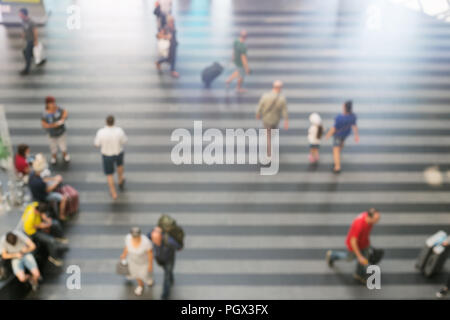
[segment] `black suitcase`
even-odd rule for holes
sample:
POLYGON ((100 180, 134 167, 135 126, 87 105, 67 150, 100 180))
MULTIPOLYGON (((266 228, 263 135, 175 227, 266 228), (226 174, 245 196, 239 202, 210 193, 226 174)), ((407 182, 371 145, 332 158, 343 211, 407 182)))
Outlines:
POLYGON ((431 254, 433 249, 436 245, 440 245, 445 239, 448 235, 443 231, 438 231, 427 239, 425 243, 425 246, 421 251, 416 262, 415 266, 418 270, 423 272, 423 270, 427 262, 427 261, 431 254))
POLYGON ((441 271, 447 259, 449 251, 450 251, 448 246, 446 246, 438 245, 433 248, 431 253, 424 267, 423 272, 425 276, 429 278, 438 273, 441 271))
POLYGON ((201 77, 205 87, 209 88, 212 82, 219 76, 220 76, 224 69, 218 62, 216 62, 211 65, 205 68, 202 72, 201 77))

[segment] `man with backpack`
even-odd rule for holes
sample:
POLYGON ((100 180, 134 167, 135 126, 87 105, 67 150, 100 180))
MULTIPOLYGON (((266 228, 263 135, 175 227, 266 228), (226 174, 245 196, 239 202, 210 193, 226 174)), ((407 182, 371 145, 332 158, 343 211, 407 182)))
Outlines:
POLYGON ((164 277, 163 290, 161 299, 166 300, 169 298, 170 292, 170 288, 174 281, 173 271, 175 264, 175 255, 177 250, 181 250, 183 247, 183 242, 184 232, 176 223, 173 219, 168 216, 164 215, 158 220, 158 226, 153 229, 149 236, 149 237, 153 244, 153 254, 157 262, 164 270, 164 277))

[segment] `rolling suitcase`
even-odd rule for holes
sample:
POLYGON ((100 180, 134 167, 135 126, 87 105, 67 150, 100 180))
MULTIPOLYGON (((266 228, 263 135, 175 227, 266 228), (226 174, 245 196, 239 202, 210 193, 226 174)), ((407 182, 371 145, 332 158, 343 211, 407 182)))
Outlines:
POLYGON ((443 231, 438 231, 438 232, 431 236, 426 240, 426 244, 425 246, 420 253, 416 262, 415 266, 418 270, 423 271, 428 259, 430 256, 434 247, 439 244, 440 244, 444 241, 447 236, 445 232, 443 231))
POLYGON ((60 193, 66 196, 67 196, 68 200, 66 208, 67 213, 69 216, 73 215, 78 212, 79 208, 79 195, 78 193, 72 186, 65 184, 59 190, 60 193))
POLYGON ((209 88, 212 82, 222 73, 224 69, 220 63, 216 62, 211 65, 207 67, 202 71, 202 75, 201 75, 203 83, 204 83, 205 87, 209 88))
POLYGON ((450 251, 448 246, 438 245, 432 249, 429 257, 427 260, 423 270, 424 275, 429 278, 438 273, 441 271, 447 259, 449 251, 450 251))

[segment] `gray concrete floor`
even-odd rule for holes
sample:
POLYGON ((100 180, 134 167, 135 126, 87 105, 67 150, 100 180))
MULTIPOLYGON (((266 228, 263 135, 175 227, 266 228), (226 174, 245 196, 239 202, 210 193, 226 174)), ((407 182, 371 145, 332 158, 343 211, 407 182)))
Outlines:
MULTIPOLYGON (((47 141, 39 122, 45 95, 54 95, 61 106, 69 110, 68 138, 72 162, 68 167, 59 165, 52 169, 81 192, 81 212, 66 230, 72 249, 66 254, 64 268, 49 275, 39 293, 28 298, 51 299, 133 299, 133 285, 113 273, 130 226, 138 225, 149 231, 161 213, 170 213, 184 226, 187 234, 186 247, 178 256, 172 299, 405 299, 432 298, 445 279, 445 273, 427 281, 414 270, 414 261, 427 236, 441 229, 450 231, 449 190, 450 61, 448 54, 450 26, 420 14, 380 1, 383 22, 381 30, 366 28, 367 12, 362 1, 174 1, 179 40, 177 68, 181 76, 177 81, 169 77, 167 70, 160 76, 155 70, 156 50, 153 1, 130 0, 125 2, 53 0, 45 3, 52 16, 39 33, 48 53, 48 64, 25 78, 18 75, 22 65, 20 29, 0 27, 0 103, 5 104, 13 143, 30 143, 32 151, 48 154, 47 141), (256 165, 224 166, 175 166, 170 159, 170 133, 176 128, 193 129, 193 120, 202 120, 204 128, 260 128, 253 115, 261 94, 269 89, 274 79, 284 80, 290 116, 289 131, 280 130, 280 172, 274 176, 261 176, 256 165), (326 249, 343 247, 349 224, 358 213, 372 206, 378 207, 383 215, 380 225, 374 228, 372 243, 387 250, 382 264, 382 290, 371 291, 354 283, 351 276, 354 265, 343 263, 330 270, 324 260, 326 249), (344 100, 349 98, 354 100, 361 136, 359 145, 349 139, 343 155, 343 173, 337 177, 331 173, 331 143, 323 142, 320 165, 314 170, 308 166, 306 134, 310 112, 320 112, 328 129, 344 100), (109 198, 98 152, 92 145, 95 133, 109 113, 114 113, 131 140, 126 150, 127 190, 115 204, 109 198), (229 65, 232 41, 243 27, 248 31, 249 62, 253 73, 245 80, 246 94, 225 91, 224 80, 233 71, 229 65), (200 84, 200 71, 216 60, 227 66, 224 74, 206 91, 200 84), (70 265, 79 265, 82 272, 82 290, 67 290, 65 269, 70 265), (72 4, 81 5, 81 30, 68 30, 66 7, 72 4), (436 165, 443 182, 435 187, 428 183, 426 169, 436 165)), ((155 266, 156 285, 145 292, 143 299, 160 298, 162 270, 155 266)))

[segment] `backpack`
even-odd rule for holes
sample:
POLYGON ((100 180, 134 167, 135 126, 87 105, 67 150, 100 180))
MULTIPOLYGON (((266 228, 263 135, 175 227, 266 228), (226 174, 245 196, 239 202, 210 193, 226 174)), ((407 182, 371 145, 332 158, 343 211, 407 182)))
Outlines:
POLYGON ((160 217, 158 221, 158 225, 163 231, 167 233, 179 243, 182 249, 184 245, 184 230, 176 223, 175 219, 174 219, 169 216, 164 214, 160 217))

